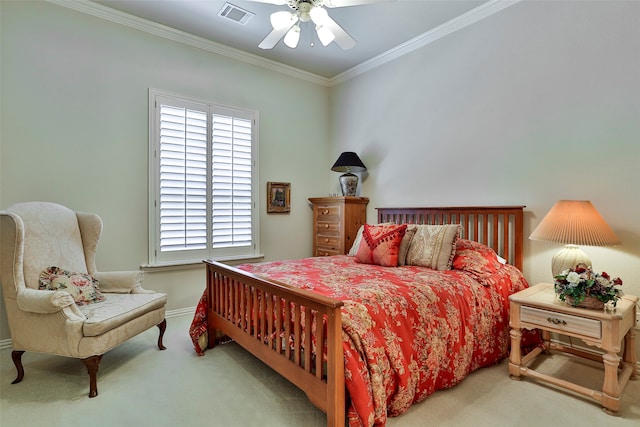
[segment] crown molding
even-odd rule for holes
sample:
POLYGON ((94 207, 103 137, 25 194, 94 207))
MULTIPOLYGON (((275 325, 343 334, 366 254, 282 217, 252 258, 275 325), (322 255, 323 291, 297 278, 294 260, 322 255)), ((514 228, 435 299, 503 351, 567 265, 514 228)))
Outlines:
POLYGON ((491 0, 420 35, 340 74, 331 78, 327 78, 221 44, 163 25, 159 24, 85 0, 45 0, 51 3, 122 25, 232 59, 261 67, 320 85, 329 87, 337 85, 405 55, 496 13, 523 0, 491 0))
POLYGON ((335 86, 348 80, 396 59, 436 41, 447 35, 471 25, 508 7, 521 1, 522 0, 490 0, 485 3, 434 28, 412 39, 350 69, 328 80, 331 86, 335 86))
POLYGON ((156 23, 95 3, 85 0, 45 0, 51 3, 131 28, 206 51, 232 59, 261 67, 307 81, 324 86, 329 86, 329 79, 274 61, 218 43, 160 24, 156 23))

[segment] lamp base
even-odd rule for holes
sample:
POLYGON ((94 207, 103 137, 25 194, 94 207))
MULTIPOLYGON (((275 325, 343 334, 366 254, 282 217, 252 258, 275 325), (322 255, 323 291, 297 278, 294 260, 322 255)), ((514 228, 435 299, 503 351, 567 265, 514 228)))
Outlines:
POLYGON ((355 196, 356 194, 358 182, 358 178, 356 175, 349 173, 345 173, 338 178, 340 183, 343 196, 355 196))
POLYGON ((565 270, 576 267, 579 264, 584 264, 591 267, 591 261, 587 254, 581 250, 578 246, 569 244, 553 256, 552 261, 552 273, 554 277, 560 274, 565 270))

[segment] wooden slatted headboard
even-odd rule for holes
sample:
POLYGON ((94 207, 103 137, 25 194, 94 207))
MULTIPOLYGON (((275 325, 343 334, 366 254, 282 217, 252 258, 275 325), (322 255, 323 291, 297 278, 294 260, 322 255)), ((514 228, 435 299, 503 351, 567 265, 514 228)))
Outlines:
POLYGON ((491 247, 502 257, 521 271, 523 267, 523 211, 525 206, 489 206, 485 207, 432 207, 410 208, 377 208, 378 214, 378 223, 391 222, 402 224, 461 224, 463 228, 462 238, 476 241, 491 247))

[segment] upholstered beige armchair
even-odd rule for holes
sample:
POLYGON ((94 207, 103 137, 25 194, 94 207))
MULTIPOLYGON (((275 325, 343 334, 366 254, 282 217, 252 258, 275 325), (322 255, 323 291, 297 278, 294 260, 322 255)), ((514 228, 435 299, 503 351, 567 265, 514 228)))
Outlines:
POLYGON ((82 359, 87 369, 90 381, 89 398, 98 395, 96 378, 99 364, 103 354, 138 334, 154 326, 160 329, 158 347, 164 351, 162 340, 166 326, 165 315, 166 295, 143 289, 141 285, 142 272, 97 272, 95 262, 96 249, 102 230, 102 220, 95 214, 75 212, 61 205, 45 202, 27 202, 13 205, 0 213, 0 277, 13 348, 12 357, 18 374, 13 384, 20 382, 25 377, 21 357, 26 350, 82 359))

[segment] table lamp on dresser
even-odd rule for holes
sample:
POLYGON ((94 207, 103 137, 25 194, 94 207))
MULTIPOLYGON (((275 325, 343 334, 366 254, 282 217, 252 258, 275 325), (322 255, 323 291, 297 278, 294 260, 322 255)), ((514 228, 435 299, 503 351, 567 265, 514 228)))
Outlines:
POLYGON ((345 172, 339 179, 343 196, 355 196, 356 194, 358 182, 358 176, 351 172, 363 172, 367 170, 366 167, 355 152, 344 152, 343 151, 330 170, 340 172, 345 172))

